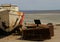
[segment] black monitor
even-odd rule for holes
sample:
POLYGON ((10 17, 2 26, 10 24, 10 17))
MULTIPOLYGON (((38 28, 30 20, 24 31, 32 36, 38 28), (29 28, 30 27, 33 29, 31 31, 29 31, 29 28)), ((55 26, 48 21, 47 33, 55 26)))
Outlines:
POLYGON ((38 24, 41 24, 41 21, 39 19, 35 19, 34 21, 36 25, 37 24, 38 27, 38 24))

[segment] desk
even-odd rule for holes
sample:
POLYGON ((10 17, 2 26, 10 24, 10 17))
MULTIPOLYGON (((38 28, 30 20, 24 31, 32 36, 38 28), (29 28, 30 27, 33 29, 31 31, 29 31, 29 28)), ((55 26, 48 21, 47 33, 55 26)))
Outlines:
POLYGON ((35 28, 31 28, 23 29, 22 32, 22 37, 23 39, 36 40, 41 40, 50 39, 51 38, 51 34, 50 29, 51 25, 50 27, 46 25, 42 26, 44 25, 40 25, 40 26, 35 28))

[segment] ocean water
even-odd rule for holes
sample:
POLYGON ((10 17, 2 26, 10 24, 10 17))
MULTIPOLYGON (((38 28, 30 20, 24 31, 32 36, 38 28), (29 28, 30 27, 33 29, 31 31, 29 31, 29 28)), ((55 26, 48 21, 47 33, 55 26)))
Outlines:
POLYGON ((60 13, 56 14, 58 13, 54 14, 56 13, 43 14, 39 13, 40 14, 35 14, 31 13, 33 14, 25 14, 24 23, 34 23, 34 19, 39 19, 43 25, 44 24, 51 23, 56 24, 60 24, 60 13))

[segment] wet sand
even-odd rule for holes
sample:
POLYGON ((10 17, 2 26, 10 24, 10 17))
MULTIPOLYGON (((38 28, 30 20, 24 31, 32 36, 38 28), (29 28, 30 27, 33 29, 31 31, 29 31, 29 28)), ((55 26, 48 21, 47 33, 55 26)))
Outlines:
POLYGON ((33 41, 25 40, 19 39, 22 37, 19 35, 11 35, 1 38, 0 37, 0 42, 60 42, 60 26, 54 26, 54 35, 51 39, 42 41, 33 41))

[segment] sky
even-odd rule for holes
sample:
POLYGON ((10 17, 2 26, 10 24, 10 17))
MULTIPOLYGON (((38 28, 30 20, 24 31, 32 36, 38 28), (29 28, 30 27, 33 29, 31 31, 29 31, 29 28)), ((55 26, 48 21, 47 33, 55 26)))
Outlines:
POLYGON ((0 0, 0 4, 14 4, 18 6, 20 10, 60 10, 60 0, 0 0))

